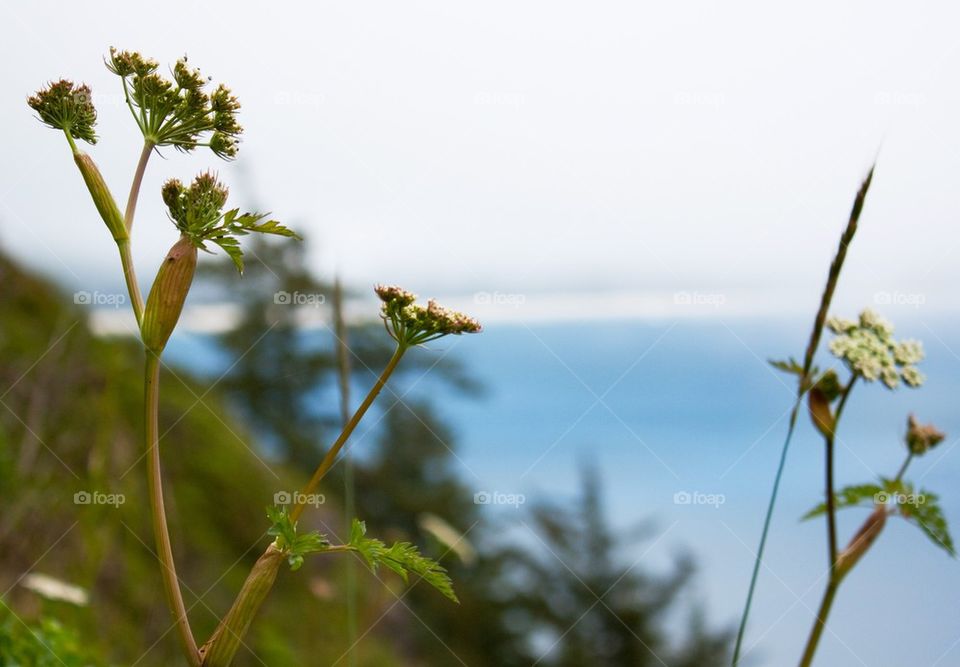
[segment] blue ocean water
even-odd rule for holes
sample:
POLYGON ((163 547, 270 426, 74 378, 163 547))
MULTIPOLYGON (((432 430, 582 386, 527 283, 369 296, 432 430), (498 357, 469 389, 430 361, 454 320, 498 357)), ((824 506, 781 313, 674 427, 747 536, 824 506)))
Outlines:
MULTIPOLYGON (((483 511, 522 538, 527 529, 522 505, 544 500, 576 501, 581 463, 594 462, 602 475, 605 503, 615 525, 624 529, 646 520, 655 526, 647 540, 623 551, 625 561, 655 570, 667 568, 679 552, 691 553, 699 564, 693 603, 705 605, 711 623, 730 626, 738 620, 795 389, 794 379, 770 368, 766 359, 802 355, 810 324, 807 320, 718 319, 491 325, 482 335, 446 339, 432 348, 410 353, 458 359, 485 388, 480 396, 461 396, 430 372, 393 387, 399 395, 433 394, 442 415, 452 425, 454 461, 467 486, 491 502, 483 511)), ((843 587, 822 644, 818 665, 960 665, 960 568, 915 527, 896 519, 843 587)), ((913 464, 908 479, 940 494, 948 520, 960 523, 960 453, 954 449, 960 435, 960 332, 950 320, 921 320, 898 323, 903 336, 925 339, 928 358, 921 365, 929 380, 923 389, 889 391, 877 384, 860 386, 852 396, 838 437, 837 486, 874 481, 878 475, 893 476, 902 461, 906 414, 914 411, 921 422, 932 422, 951 435, 940 447, 913 464)), ((790 454, 746 643, 755 665, 789 665, 797 659, 825 583, 826 547, 823 521, 799 522, 799 517, 822 499, 822 444, 803 412, 790 454)), ((845 544, 868 511, 853 509, 841 513, 840 536, 845 544)), ((195 357, 198 343, 182 337, 173 349, 181 358, 195 357)), ((353 444, 362 456, 363 434, 353 444)))

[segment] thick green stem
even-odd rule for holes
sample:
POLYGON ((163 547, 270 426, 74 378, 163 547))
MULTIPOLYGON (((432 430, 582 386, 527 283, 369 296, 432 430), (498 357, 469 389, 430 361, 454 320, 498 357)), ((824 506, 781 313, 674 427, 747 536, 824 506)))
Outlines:
POLYGON ((402 357, 407 348, 405 344, 398 344, 397 348, 387 365, 364 400, 344 427, 340 435, 330 448, 307 484, 303 488, 290 512, 291 519, 295 523, 304 510, 306 497, 314 493, 318 487, 320 482, 336 461, 338 454, 381 391, 402 357))
POLYGON ((142 324, 144 304, 137 278, 131 252, 131 247, 129 239, 116 240, 121 260, 124 277, 130 300, 136 319, 138 327, 142 324))
POLYGON ((165 594, 181 645, 190 667, 199 667, 201 662, 196 643, 190 627, 176 571, 166 518, 162 484, 159 449, 158 413, 159 409, 159 381, 160 357, 147 349, 145 369, 145 440, 148 451, 147 460, 148 480, 151 514, 158 558, 161 563, 161 575, 165 594))
POLYGON ((129 195, 124 217, 124 221, 128 234, 132 227, 141 186, 147 163, 152 152, 155 146, 151 141, 145 140, 144 144, 134 176, 129 195))
POLYGON ((200 651, 203 667, 228 667, 239 649, 253 619, 269 593, 276 579, 280 566, 284 560, 284 554, 272 543, 257 561, 247 578, 234 604, 208 641, 200 651))
POLYGON ((810 667, 812 662, 834 601, 840 582, 839 580, 835 580, 832 573, 831 578, 824 592, 819 609, 812 628, 800 662, 800 667, 810 667))

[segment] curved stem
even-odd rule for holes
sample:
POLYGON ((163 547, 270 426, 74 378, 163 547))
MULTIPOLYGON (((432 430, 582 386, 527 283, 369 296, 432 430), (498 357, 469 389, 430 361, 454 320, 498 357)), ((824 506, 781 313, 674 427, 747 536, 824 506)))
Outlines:
POLYGON ((380 392, 402 357, 408 346, 399 343, 396 350, 374 385, 361 404, 344 427, 340 435, 327 452, 323 459, 311 478, 298 497, 298 502, 294 504, 290 513, 291 520, 295 522, 302 513, 305 507, 302 501, 309 495, 314 493, 320 482, 335 462, 338 454, 380 392))
POLYGON ((151 514, 158 558, 161 564, 161 574, 168 605, 185 655, 191 667, 199 667, 201 663, 197 646, 190 627, 175 567, 165 512, 160 465, 158 420, 159 402, 159 381, 160 359, 154 352, 146 351, 145 376, 145 439, 148 450, 147 465, 151 514))
POLYGON ((831 573, 831 578, 824 592, 819 609, 809 636, 800 662, 798 667, 810 667, 812 662, 834 601, 840 582, 831 573))
POLYGON ((145 140, 135 173, 129 194, 124 219, 124 221, 128 234, 132 227, 134 217, 140 189, 148 160, 155 146, 150 140, 145 140))
POLYGON ((117 240, 118 248, 121 260, 124 277, 126 285, 138 326, 142 323, 144 304, 137 278, 131 252, 130 239, 117 240))

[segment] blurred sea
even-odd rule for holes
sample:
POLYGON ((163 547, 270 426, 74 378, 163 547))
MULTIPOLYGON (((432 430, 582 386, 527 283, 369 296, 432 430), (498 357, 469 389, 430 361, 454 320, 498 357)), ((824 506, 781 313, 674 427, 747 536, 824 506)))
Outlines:
MULTIPOLYGON (((475 494, 522 496, 527 504, 543 500, 576 500, 579 463, 595 461, 603 477, 606 508, 616 526, 626 528, 648 520, 654 525, 647 540, 623 551, 623 560, 656 570, 667 567, 678 552, 690 552, 699 564, 693 603, 704 605, 713 624, 734 626, 739 616, 795 389, 793 378, 771 368, 765 360, 802 354, 811 323, 807 320, 741 318, 668 321, 612 321, 492 325, 481 336, 453 337, 412 353, 457 358, 485 388, 480 396, 461 396, 429 373, 394 387, 398 395, 432 393, 442 399, 434 402, 454 431, 454 464, 475 494)), ((843 586, 822 644, 819 664, 883 666, 960 665, 960 568, 915 527, 899 520, 891 521, 875 547, 843 586)), ((920 366, 929 379, 923 389, 889 391, 877 383, 856 388, 841 425, 837 455, 837 486, 872 481, 879 475, 893 476, 902 460, 906 416, 912 410, 921 422, 933 422, 950 436, 940 447, 913 464, 907 478, 940 495, 948 519, 960 532, 960 410, 960 329, 948 318, 924 320, 919 316, 897 322, 899 336, 924 340, 928 358, 920 366)), ((797 659, 824 584, 826 547, 823 521, 798 522, 803 513, 822 499, 822 446, 804 411, 791 449, 746 643, 757 665, 788 665, 797 659)), ((491 503, 482 512, 515 529, 520 540, 526 528, 523 507, 491 503)), ((187 335, 175 340, 171 352, 181 360, 196 361, 210 340, 187 335)), ((853 508, 841 513, 840 538, 845 544, 868 512, 853 508)), ((370 432, 360 431, 353 444, 360 456, 370 432)))

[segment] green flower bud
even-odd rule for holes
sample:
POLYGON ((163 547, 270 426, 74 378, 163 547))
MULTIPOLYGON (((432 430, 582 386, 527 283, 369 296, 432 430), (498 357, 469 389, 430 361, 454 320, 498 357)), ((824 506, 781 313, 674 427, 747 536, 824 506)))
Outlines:
POLYGON ((81 151, 75 151, 74 156, 75 162, 81 173, 85 183, 99 213, 116 241, 121 241, 129 238, 123 217, 98 168, 90 156, 81 151))
POLYGON ((94 145, 97 140, 94 130, 97 118, 96 110, 92 102, 91 89, 85 85, 74 85, 71 81, 63 79, 39 91, 28 99, 28 105, 37 112, 41 121, 52 128, 63 130, 71 139, 80 139, 94 145))
POLYGON ((167 254, 160 267, 147 299, 141 326, 141 334, 145 347, 158 355, 164 348, 177 323, 191 286, 197 263, 197 248, 189 237, 182 235, 167 254))

